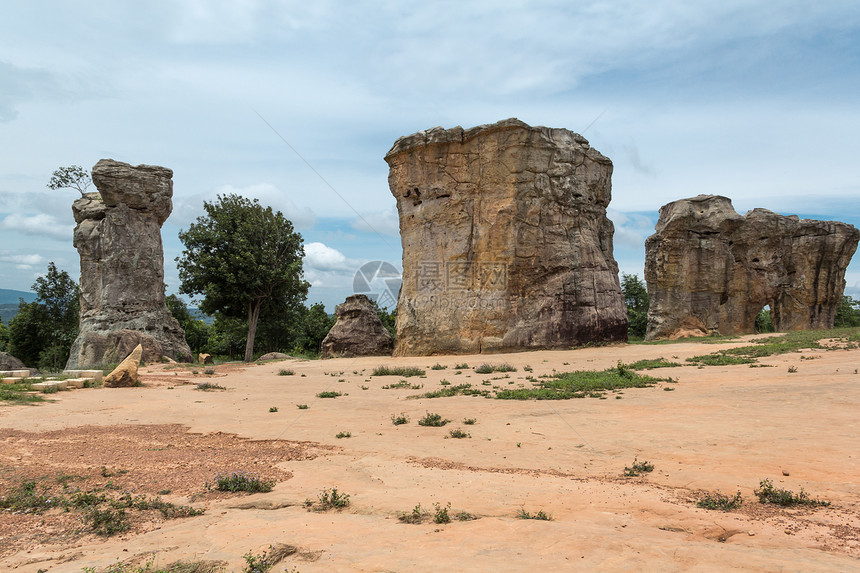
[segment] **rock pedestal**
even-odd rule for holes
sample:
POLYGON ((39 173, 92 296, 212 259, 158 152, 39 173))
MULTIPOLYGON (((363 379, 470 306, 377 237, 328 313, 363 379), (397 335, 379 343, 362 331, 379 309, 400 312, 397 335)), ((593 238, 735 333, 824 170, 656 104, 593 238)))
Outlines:
POLYGON ((321 358, 390 355, 393 347, 393 339, 382 323, 375 310, 369 298, 364 294, 350 296, 341 304, 336 307, 336 322, 322 342, 321 347, 321 358))
POLYGON ((720 196, 700 195, 667 204, 661 208, 655 234, 647 239, 645 275, 650 302, 646 340, 671 337, 693 324, 703 331, 731 335, 755 332, 755 317, 766 305, 770 305, 774 327, 778 331, 831 328, 845 287, 845 271, 860 241, 860 231, 845 223, 802 219, 780 215, 765 209, 754 209, 743 216, 734 211, 730 199, 720 196))
POLYGON ((191 352, 185 340, 184 333, 165 305, 162 243, 160 229, 172 210, 172 170, 161 167, 142 165, 136 167, 104 158, 92 168, 92 179, 99 192, 89 193, 74 202, 73 211, 77 225, 74 232, 74 244, 81 258, 81 277, 80 332, 72 347, 66 369, 77 369, 120 361, 140 343, 143 361, 156 361, 163 356, 182 361, 191 361, 191 352))
POLYGON ((390 167, 389 186, 397 201, 403 252, 403 280, 398 302, 395 355, 497 352, 544 348, 562 348, 589 342, 626 341, 627 319, 612 247, 613 225, 605 215, 611 196, 612 162, 590 146, 582 136, 564 129, 533 127, 514 119, 468 129, 438 127, 398 139, 385 158, 390 167))

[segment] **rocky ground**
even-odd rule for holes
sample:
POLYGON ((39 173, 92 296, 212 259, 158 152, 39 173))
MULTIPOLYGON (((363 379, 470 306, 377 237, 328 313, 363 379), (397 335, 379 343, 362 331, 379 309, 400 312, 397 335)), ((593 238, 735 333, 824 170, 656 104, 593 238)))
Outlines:
POLYGON ((592 370, 659 357, 683 363, 686 358, 748 343, 739 340, 717 344, 622 345, 565 351, 544 351, 502 355, 278 361, 254 366, 151 366, 143 368, 143 387, 123 389, 81 389, 50 395, 53 401, 34 406, 0 405, 0 494, 7 498, 29 479, 46 498, 68 500, 86 491, 114 500, 158 500, 206 511, 201 515, 170 518, 157 509, 126 504, 128 529, 109 536, 94 534, 85 509, 53 507, 42 513, 0 511, 0 570, 63 572, 105 567, 118 561, 162 567, 178 560, 203 561, 241 572, 247 554, 259 555, 273 545, 285 556, 272 571, 459 571, 666 570, 845 571, 860 568, 860 501, 858 435, 860 392, 860 349, 813 350, 763 357, 758 362, 772 367, 690 365, 646 371, 675 381, 582 399, 517 401, 468 396, 409 398, 467 382, 475 389, 493 391, 532 385, 526 377, 575 370, 592 370), (784 508, 759 503, 753 492, 763 480, 831 502, 829 507, 784 508), (212 491, 216 473, 245 471, 275 484, 271 492, 250 494, 212 491), (729 513, 696 507, 705 491, 743 496, 742 507, 729 513), (380 365, 424 368, 427 377, 370 376, 380 365), (319 497, 333 488, 351 497, 345 508, 321 511, 319 497), (479 374, 473 369, 483 363, 512 365, 516 372, 479 374), (622 475, 635 461, 653 463, 653 471, 634 478, 622 475), (443 427, 425 427, 416 422, 430 412, 452 421, 443 427), (419 504, 420 524, 401 522, 419 504), (547 515, 551 520, 521 519, 522 513, 547 515), (433 522, 446 508, 451 523, 433 522), (395 426, 391 418, 404 414, 410 422, 395 426), (204 381, 225 389, 197 389, 204 381), (326 391, 342 394, 333 398, 317 397, 326 391), (454 439, 452 429, 469 436, 454 439))

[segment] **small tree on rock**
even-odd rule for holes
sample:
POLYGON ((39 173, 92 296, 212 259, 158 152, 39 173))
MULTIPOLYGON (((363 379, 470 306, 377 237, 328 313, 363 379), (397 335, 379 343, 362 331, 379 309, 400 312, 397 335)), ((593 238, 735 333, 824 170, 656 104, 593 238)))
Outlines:
POLYGON ((299 305, 305 300, 310 285, 303 278, 302 259, 304 252, 301 234, 294 231, 292 223, 277 211, 235 194, 228 194, 217 198, 215 203, 204 202, 205 216, 201 216, 185 231, 180 231, 179 237, 186 248, 177 260, 181 283, 180 292, 191 295, 198 294, 204 296, 198 308, 210 316, 218 312, 227 317, 246 319, 248 330, 244 358, 247 363, 253 360, 254 338, 261 309, 266 301, 275 301, 284 305, 299 305))
POLYGON ((68 188, 78 190, 83 197, 92 182, 89 173, 80 166, 75 165, 65 167, 61 167, 54 171, 47 187, 53 190, 68 188))
POLYGON ((649 299, 646 287, 636 274, 632 274, 622 273, 621 280, 621 286, 625 301, 627 311, 629 327, 628 328, 628 336, 635 337, 644 337, 647 329, 647 316, 649 305, 649 299))

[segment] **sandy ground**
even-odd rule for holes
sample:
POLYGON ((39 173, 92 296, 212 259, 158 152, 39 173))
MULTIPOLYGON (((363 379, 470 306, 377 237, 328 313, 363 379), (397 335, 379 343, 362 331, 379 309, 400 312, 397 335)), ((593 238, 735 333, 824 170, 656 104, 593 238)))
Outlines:
POLYGON ((501 401, 479 397, 407 398, 440 387, 440 381, 517 387, 530 374, 611 367, 618 362, 661 357, 676 361, 736 344, 679 343, 659 346, 634 345, 485 356, 289 360, 251 366, 222 365, 207 377, 201 367, 144 367, 143 388, 85 389, 53 394, 54 402, 35 406, 0 406, 0 485, 5 490, 24 479, 76 474, 78 487, 112 487, 206 509, 205 515, 171 520, 138 515, 129 532, 107 538, 84 532, 77 517, 54 510, 44 515, 0 514, 0 570, 63 572, 110 565, 118 560, 164 565, 180 559, 222 561, 228 570, 241 571, 245 553, 284 543, 298 548, 273 571, 566 571, 570 570, 755 571, 860 571, 860 350, 810 351, 761 359, 772 368, 686 366, 648 372, 677 379, 677 383, 624 391, 620 398, 549 401, 501 401), (785 509, 759 504, 752 492, 765 477, 782 487, 831 501, 828 508, 785 509), (217 472, 252 471, 277 482, 271 493, 235 494, 207 492, 205 485, 217 472), (435 504, 479 517, 467 522, 402 524, 397 516, 419 505, 433 513, 435 504), (704 490, 744 495, 744 508, 728 513, 698 509, 694 502, 704 490), (369 376, 374 367, 383 365, 427 368, 426 378, 408 378, 421 390, 382 388, 402 378, 369 376), (342 511, 310 512, 303 505, 331 486, 351 496, 351 505, 342 511), (506 362, 518 368, 509 378, 453 369, 459 363, 477 364, 506 362), (643 477, 625 478, 621 472, 636 459, 653 462, 655 470, 643 477), (421 427, 416 422, 429 410, 453 421, 443 428, 421 427), (550 513, 552 521, 518 519, 519 510, 550 513), (226 387, 224 391, 198 391, 195 384, 206 380, 226 387), (405 412, 411 423, 395 426, 390 417, 405 412), (450 429, 463 429, 471 438, 450 439, 450 429), (342 392, 338 398, 317 398, 322 391, 342 392))

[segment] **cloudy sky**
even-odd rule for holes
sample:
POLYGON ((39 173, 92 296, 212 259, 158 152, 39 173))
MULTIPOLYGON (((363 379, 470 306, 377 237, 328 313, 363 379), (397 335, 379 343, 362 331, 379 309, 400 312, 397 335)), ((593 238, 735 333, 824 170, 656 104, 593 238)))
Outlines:
MULTIPOLYGON (((76 163, 89 169, 100 158, 165 166, 174 169, 174 213, 163 228, 166 282, 171 293, 179 286, 174 260, 182 251, 176 234, 202 214, 202 203, 221 193, 236 192, 272 205, 293 220, 306 242, 305 276, 313 283, 308 302, 324 301, 329 309, 352 293, 353 277, 364 262, 379 260, 402 266, 397 220, 383 156, 398 137, 435 126, 474 126, 514 116, 530 124, 566 128, 582 133, 615 164, 610 216, 616 224, 616 255, 622 271, 643 275, 645 237, 652 232, 660 205, 704 192, 729 196, 740 213, 758 206, 782 213, 860 223, 860 3, 853 1, 534 1, 347 2, 155 0, 142 2, 29 0, 4 2, 0 36, 0 287, 26 291, 51 260, 77 277, 80 263, 72 242, 74 191, 54 192, 44 188, 55 168, 76 163)), ((849 268, 847 293, 860 298, 860 261, 849 268)))

